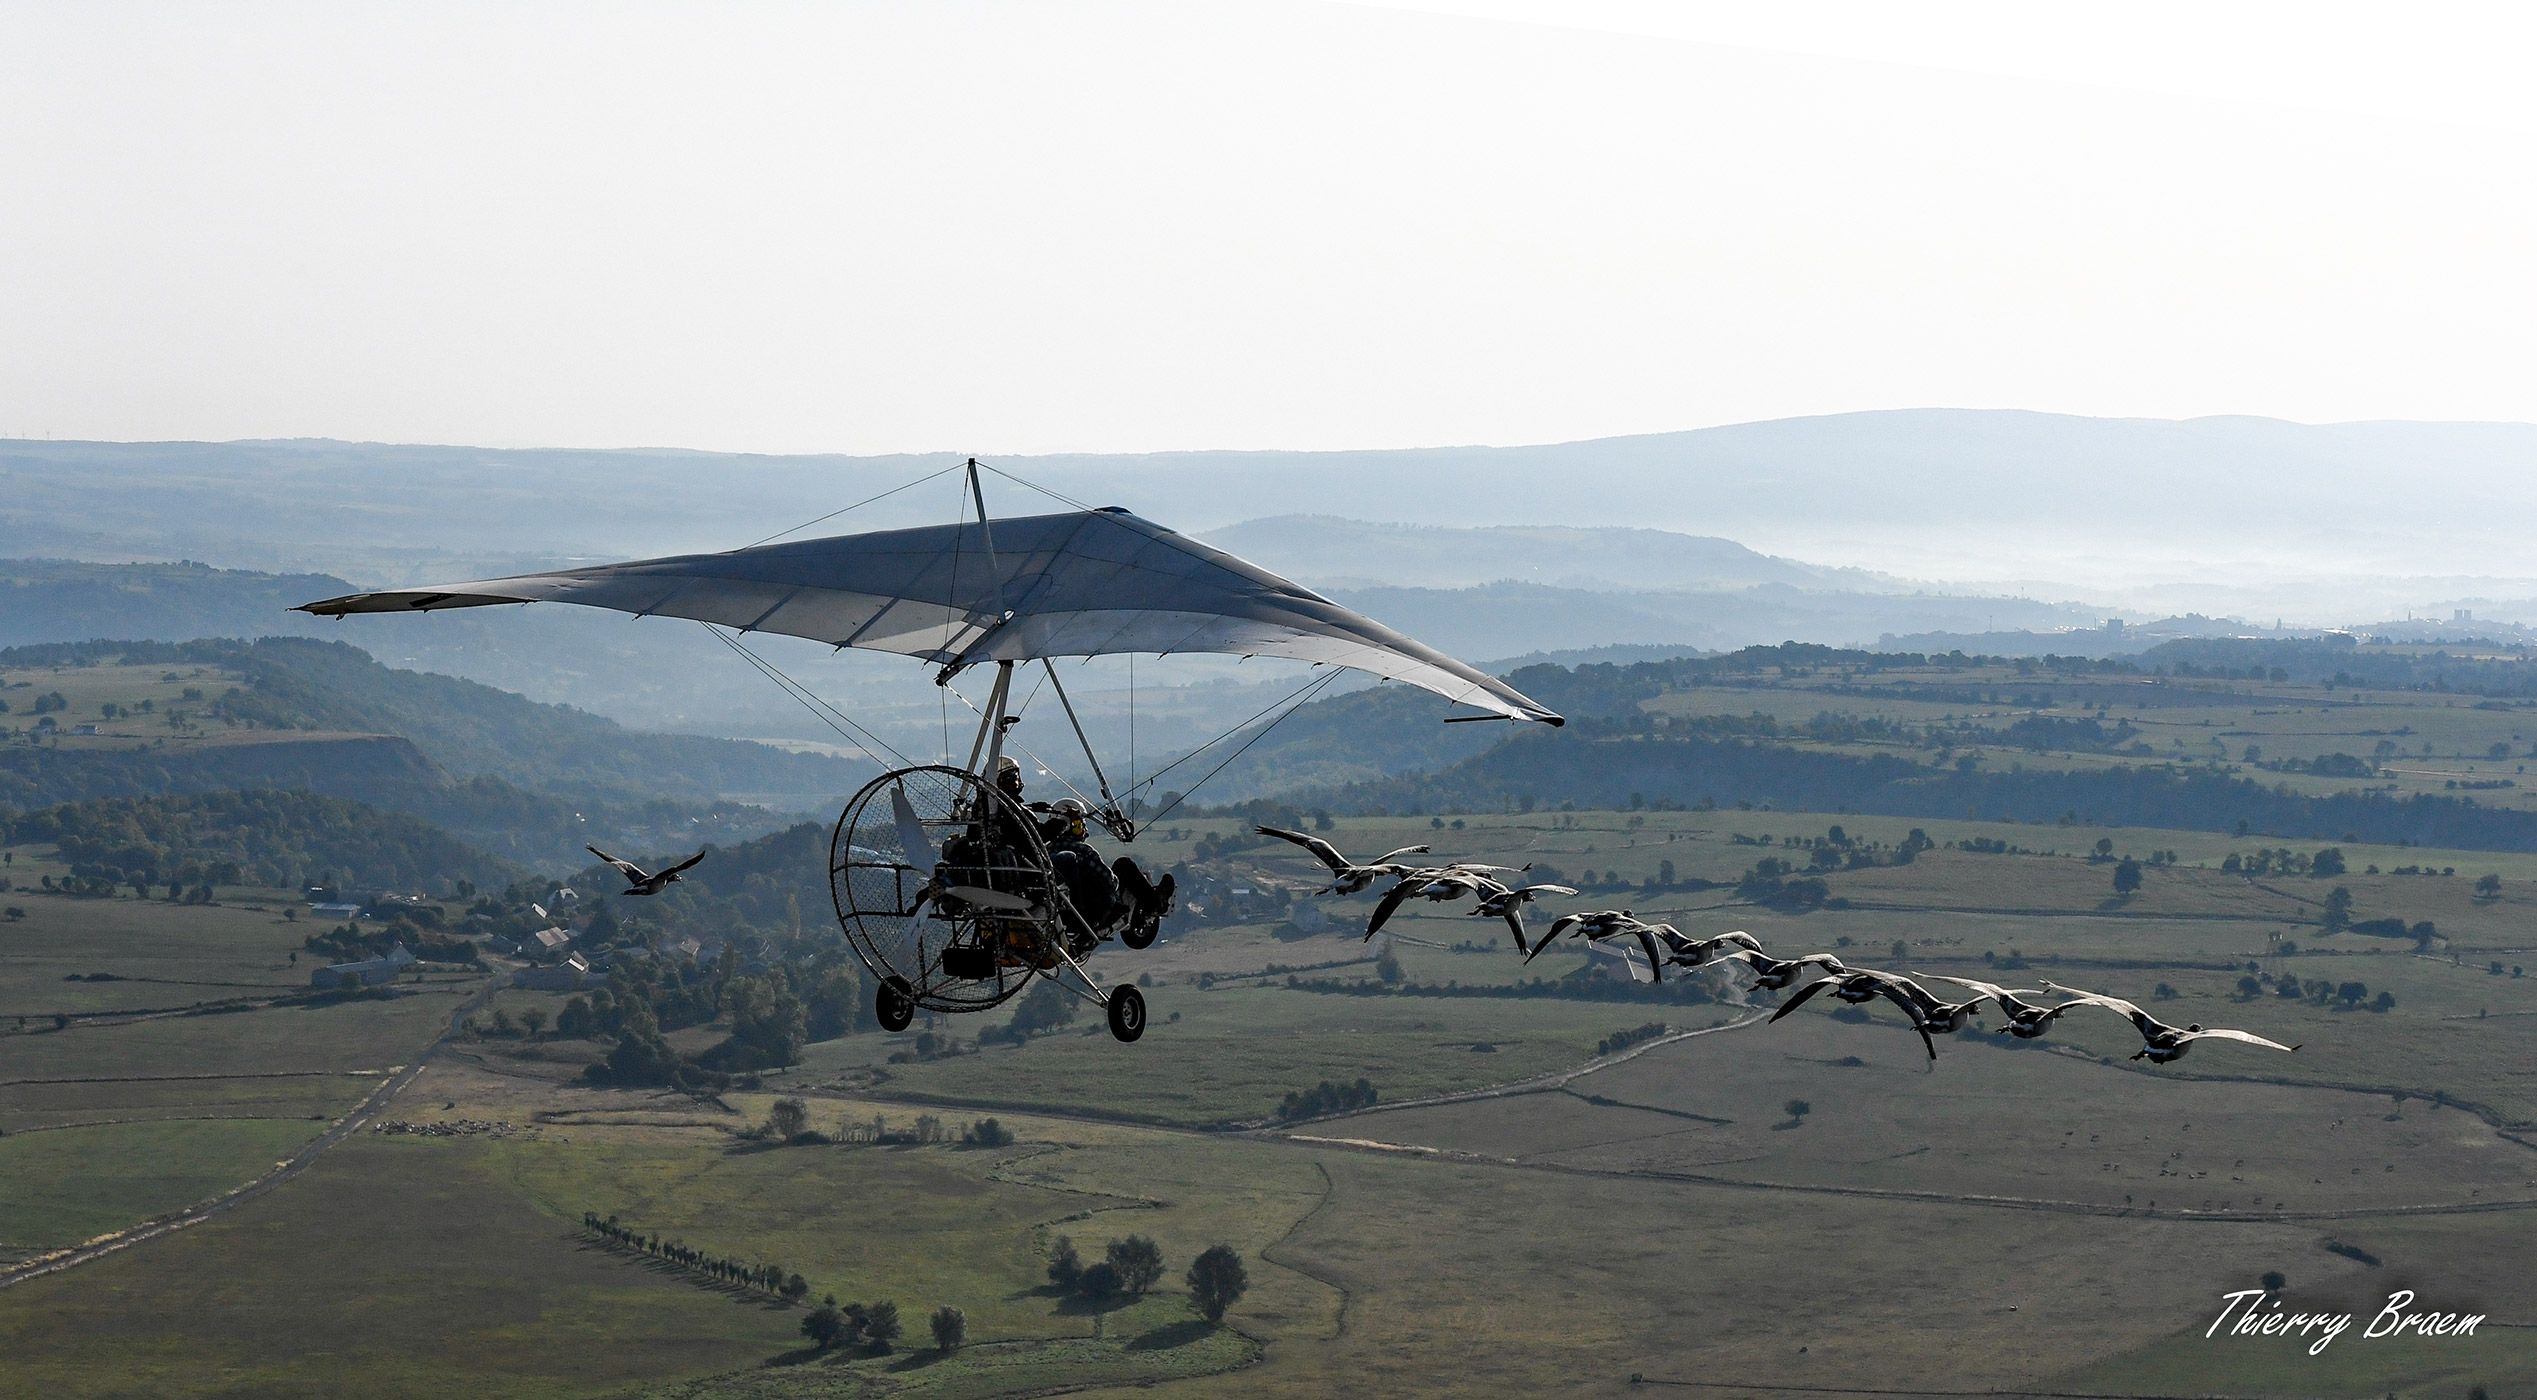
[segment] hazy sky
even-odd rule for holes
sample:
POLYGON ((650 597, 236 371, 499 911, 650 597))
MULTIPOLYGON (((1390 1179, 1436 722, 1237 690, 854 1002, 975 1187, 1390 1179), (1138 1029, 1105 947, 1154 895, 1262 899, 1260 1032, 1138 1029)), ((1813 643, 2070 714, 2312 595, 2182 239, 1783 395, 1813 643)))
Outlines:
POLYGON ((137 439, 309 436, 518 445, 672 445, 781 451, 1039 451, 1541 442, 1860 408, 1966 404, 2125 415, 2537 419, 2537 122, 2523 25, 2499 6, 1698 4, 1592 0, 1340 4, 1255 0, 1083 3, 145 4, 0 2, 0 434, 137 439))

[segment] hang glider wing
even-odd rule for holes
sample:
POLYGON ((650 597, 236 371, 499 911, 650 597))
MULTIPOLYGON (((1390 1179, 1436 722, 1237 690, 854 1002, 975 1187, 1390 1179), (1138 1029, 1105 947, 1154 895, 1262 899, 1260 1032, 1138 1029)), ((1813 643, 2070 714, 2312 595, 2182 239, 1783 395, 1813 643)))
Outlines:
POLYGON ((351 595, 307 604, 299 610, 326 617, 549 601, 709 622, 747 632, 770 632, 911 656, 942 666, 1114 654, 1199 652, 1266 656, 1350 668, 1410 684, 1496 716, 1559 725, 1561 717, 1490 676, 1268 571, 1117 508, 994 520, 992 568, 987 535, 976 522, 831 537, 498 579, 351 595))

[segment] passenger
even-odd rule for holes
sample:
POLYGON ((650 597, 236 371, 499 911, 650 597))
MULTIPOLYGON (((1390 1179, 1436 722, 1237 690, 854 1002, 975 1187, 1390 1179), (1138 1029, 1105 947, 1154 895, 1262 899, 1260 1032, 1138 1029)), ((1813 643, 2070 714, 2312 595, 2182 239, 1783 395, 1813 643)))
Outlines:
MULTIPOLYGON (((1037 829, 1049 854, 1052 869, 1064 883, 1070 904, 1084 926, 1077 934, 1098 934, 1124 919, 1148 935, 1169 910, 1174 881, 1167 874, 1158 886, 1131 857, 1123 855, 1106 864, 1088 840, 1089 809, 1077 799, 1065 798, 1047 807, 1037 829)), ((1019 762, 1006 755, 997 761, 997 788, 1020 810, 1024 805, 1024 783, 1019 762)))

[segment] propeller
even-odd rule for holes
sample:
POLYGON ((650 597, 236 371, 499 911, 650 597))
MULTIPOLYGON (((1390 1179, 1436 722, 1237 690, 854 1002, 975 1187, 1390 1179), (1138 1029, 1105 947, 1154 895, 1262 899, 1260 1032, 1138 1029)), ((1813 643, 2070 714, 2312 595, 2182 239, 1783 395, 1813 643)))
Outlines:
POLYGON ((915 868, 931 873, 940 861, 939 855, 906 796, 903 785, 893 784, 891 791, 892 813, 906 863, 915 868))

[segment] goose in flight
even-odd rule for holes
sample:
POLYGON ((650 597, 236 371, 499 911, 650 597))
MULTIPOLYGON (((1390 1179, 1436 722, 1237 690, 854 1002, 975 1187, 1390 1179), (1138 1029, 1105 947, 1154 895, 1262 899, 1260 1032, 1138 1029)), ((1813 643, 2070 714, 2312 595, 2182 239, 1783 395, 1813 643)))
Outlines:
POLYGON ((1496 885, 1494 889, 1482 891, 1479 903, 1470 913, 1475 916, 1502 917, 1511 929, 1518 949, 1529 957, 1531 952, 1522 915, 1522 906, 1542 894, 1574 895, 1580 892, 1573 887, 1547 883, 1515 887, 1496 885))
POLYGON ((2010 1022, 2000 1030, 2019 1038, 2032 1039, 2045 1035, 2061 1014, 2082 1002, 2070 1001, 2048 1006, 2026 1001, 2023 997, 2042 994, 2039 989, 2010 989, 1977 980, 1950 976, 1930 975, 1930 980, 1951 983, 1964 987, 1994 1002, 2010 1022))
POLYGON ((2154 1064, 2166 1064, 2183 1057, 2197 1040, 2226 1039, 2286 1052, 2297 1051, 2298 1045, 2285 1045, 2244 1031, 2222 1028, 2206 1029, 2196 1024, 2179 1028, 2157 1020, 2133 1003, 2117 998, 2077 990, 2046 982, 2042 990, 2065 994, 2075 998, 2074 1004, 2099 1005, 2127 1018, 2144 1037, 2144 1046, 2131 1059, 2147 1058, 2154 1064))
POLYGON ((704 859, 706 852, 700 850, 696 855, 656 873, 651 873, 632 863, 609 855, 593 846, 585 846, 591 853, 623 875, 629 882, 629 887, 621 893, 631 896, 651 896, 682 879, 682 872, 698 864, 704 859))
POLYGON ((1711 964, 1739 961, 1755 974, 1757 988, 1763 990, 1784 990, 1809 969, 1819 969, 1828 977, 1838 977, 1851 971, 1836 955, 1818 952, 1787 960, 1776 959, 1754 950, 1739 949, 1713 960, 1711 964))
POLYGON ((1775 1022, 1828 986, 1837 998, 1857 1006, 1884 996, 1911 1016, 1913 1028, 1920 1034, 1931 1061, 1937 1058, 1932 1032, 1952 1033, 1961 1027, 1986 998, 1980 996, 1956 1005, 1943 1004, 1910 978, 1869 969, 1857 969, 1811 982, 1785 1001, 1770 1019, 1775 1022))
POLYGON ((1573 934, 1590 942, 1611 938, 1636 937, 1647 954, 1652 981, 1661 981, 1662 967, 1687 940, 1671 924, 1651 924, 1638 919, 1628 910, 1569 913, 1558 918, 1526 954, 1527 963, 1564 934, 1573 934), (1666 946, 1660 951, 1660 941, 1666 946))
POLYGON ((1737 949, 1758 953, 1762 951, 1760 943, 1747 932, 1736 930, 1697 940, 1689 940, 1678 946, 1674 959, 1677 965, 1693 971, 1720 959, 1726 949, 1737 949))
POLYGON ((1329 868, 1333 880, 1322 892, 1332 894, 1351 894, 1363 891, 1377 880, 1410 874, 1414 867, 1397 863, 1405 855, 1428 853, 1428 845, 1415 845, 1390 852, 1370 863, 1360 864, 1349 861, 1328 841, 1303 833, 1258 825, 1256 831, 1300 846, 1329 868))
POLYGON ((1476 863, 1456 863, 1451 865, 1410 870, 1382 896, 1369 922, 1365 937, 1369 941, 1406 899, 1418 894, 1440 902, 1471 895, 1486 896, 1507 887, 1489 875, 1521 873, 1514 868, 1476 863))

